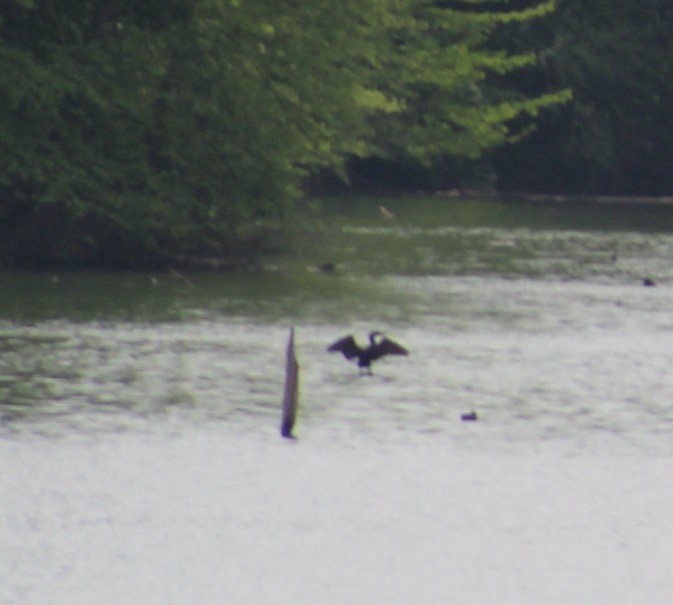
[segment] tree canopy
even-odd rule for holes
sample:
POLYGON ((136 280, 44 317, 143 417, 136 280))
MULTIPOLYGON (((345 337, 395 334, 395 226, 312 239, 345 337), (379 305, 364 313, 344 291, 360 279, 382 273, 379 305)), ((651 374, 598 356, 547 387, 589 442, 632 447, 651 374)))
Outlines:
POLYGON ((517 88, 528 95, 567 87, 573 89, 573 102, 546 113, 539 121, 538 132, 497 159, 502 187, 519 190, 574 193, 660 195, 673 193, 673 172, 669 169, 673 158, 673 84, 668 67, 673 59, 673 5, 665 0, 632 0, 584 2, 580 0, 559 0, 557 10, 537 29, 524 23, 509 40, 509 46, 514 52, 519 45, 536 50, 539 60, 533 76, 517 81, 517 88))
POLYGON ((543 108, 568 100, 569 92, 557 89, 531 95, 505 86, 505 76, 536 61, 525 49, 512 53, 488 45, 492 32, 504 22, 537 22, 553 8, 549 1, 518 10, 495 9, 478 0, 447 2, 428 0, 322 0, 306 3, 265 0, 70 0, 3 0, 0 9, 0 251, 6 264, 30 266, 64 263, 111 266, 165 263, 178 257, 228 254, 250 243, 265 220, 282 215, 296 197, 304 177, 323 166, 338 172, 349 157, 413 158, 428 164, 445 155, 473 158, 519 136, 522 116, 535 116, 543 108))

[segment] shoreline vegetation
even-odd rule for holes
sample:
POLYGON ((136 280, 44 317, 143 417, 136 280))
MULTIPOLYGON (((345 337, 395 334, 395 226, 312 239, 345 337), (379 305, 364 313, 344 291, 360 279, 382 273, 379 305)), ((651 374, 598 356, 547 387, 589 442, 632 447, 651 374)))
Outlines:
POLYGON ((75 268, 128 269, 193 264, 193 259, 218 259, 201 265, 236 266, 277 248, 287 237, 279 233, 280 225, 313 220, 299 215, 303 197, 421 191, 451 197, 492 197, 553 202, 585 200, 666 204, 673 190, 672 88, 658 67, 668 62, 673 15, 668 0, 654 0, 646 6, 634 0, 610 7, 571 0, 513 0, 509 2, 406 0, 340 0, 279 6, 262 0, 111 0, 100 4, 82 0, 46 4, 28 0, 7 0, 0 5, 0 266, 14 269, 75 268))

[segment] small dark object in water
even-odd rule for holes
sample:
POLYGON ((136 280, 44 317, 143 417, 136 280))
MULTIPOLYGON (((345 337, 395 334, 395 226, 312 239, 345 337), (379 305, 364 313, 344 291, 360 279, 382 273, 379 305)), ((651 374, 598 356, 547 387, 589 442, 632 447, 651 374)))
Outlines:
POLYGON ((655 281, 652 279, 648 277, 643 279, 643 285, 647 287, 653 287, 657 285, 655 281))
POLYGON ((467 422, 473 422, 478 420, 478 417, 476 411, 470 411, 472 412, 462 414, 461 416, 461 420, 467 422))
POLYGON ((281 435, 286 438, 294 439, 292 432, 295 423, 298 403, 298 389, 299 367, 295 354, 294 339, 294 329, 293 326, 290 330, 286 353, 286 371, 284 391, 282 406, 281 435))
POLYGON ((323 263, 317 266, 318 271, 322 273, 332 273, 336 272, 336 264, 332 262, 326 262, 328 263, 323 263))
POLYGON ((357 358, 357 363, 361 373, 364 369, 370 375, 372 374, 371 367, 372 362, 386 355, 409 355, 408 350, 401 345, 386 337, 380 331, 373 331, 369 333, 369 339, 370 343, 368 347, 362 348, 356 343, 354 338, 351 334, 338 340, 328 347, 327 351, 334 352, 341 352, 347 360, 357 358))

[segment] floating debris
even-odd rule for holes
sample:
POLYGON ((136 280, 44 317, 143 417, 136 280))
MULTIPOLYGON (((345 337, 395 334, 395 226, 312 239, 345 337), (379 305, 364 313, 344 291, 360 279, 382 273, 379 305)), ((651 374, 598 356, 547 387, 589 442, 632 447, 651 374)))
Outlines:
POLYGON ((384 219, 390 220, 396 218, 396 215, 391 211, 383 205, 379 205, 379 209, 381 214, 384 219))
POLYGON ((296 357, 294 339, 294 328, 291 326, 286 353, 286 372, 282 408, 281 435, 286 438, 294 439, 293 430, 297 414, 298 400, 299 366, 296 357))

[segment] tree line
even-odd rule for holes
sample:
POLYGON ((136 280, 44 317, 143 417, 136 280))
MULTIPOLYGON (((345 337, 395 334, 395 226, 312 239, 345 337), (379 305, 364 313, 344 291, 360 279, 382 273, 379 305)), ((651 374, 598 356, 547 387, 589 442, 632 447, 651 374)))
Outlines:
POLYGON ((669 59, 673 59, 673 4, 664 0, 599 0, 588 2, 580 0, 559 0, 557 8, 539 27, 521 26, 508 41, 508 48, 515 52, 521 48, 533 49, 538 58, 536 68, 516 84, 518 90, 539 92, 568 87, 573 90, 573 101, 541 115, 531 136, 504 152, 493 155, 501 189, 544 192, 634 195, 673 195, 673 112, 673 81, 669 59))
POLYGON ((610 181, 610 191, 637 187, 644 165, 652 176, 664 168, 671 141, 666 104, 672 82, 654 69, 667 47, 671 12, 663 1, 582 4, 578 1, 512 0, 318 0, 309 3, 268 0, 1 0, 0 15, 0 264, 29 267, 61 265, 120 266, 166 265, 177 260, 253 253, 263 244, 266 227, 288 211, 303 190, 318 190, 332 177, 355 187, 382 166, 440 187, 469 178, 495 178, 508 188, 543 189, 562 185, 596 191, 610 181), (656 89, 658 113, 650 112, 656 89))

